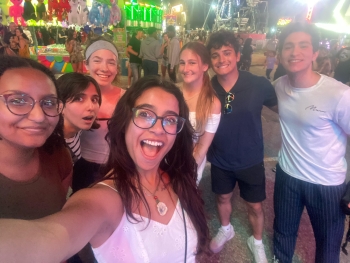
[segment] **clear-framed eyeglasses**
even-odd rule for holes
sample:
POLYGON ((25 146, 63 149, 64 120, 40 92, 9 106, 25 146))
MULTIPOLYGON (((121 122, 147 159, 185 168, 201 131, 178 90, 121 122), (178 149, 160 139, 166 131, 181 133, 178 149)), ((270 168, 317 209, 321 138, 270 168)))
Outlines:
POLYGON ((138 127, 142 129, 148 129, 152 127, 156 124, 157 120, 159 119, 161 120, 161 124, 164 131, 169 134, 174 135, 178 134, 182 129, 184 125, 185 121, 185 119, 177 115, 169 115, 162 117, 157 116, 156 113, 151 110, 140 107, 140 108, 137 107, 132 109, 133 115, 132 114, 133 123, 138 127))
POLYGON ((3 99, 9 111, 13 114, 19 116, 23 116, 31 112, 35 104, 39 103, 42 109, 44 114, 50 117, 55 117, 59 115, 62 111, 64 107, 64 105, 62 101, 55 97, 48 97, 44 98, 39 101, 35 100, 27 94, 19 93, 12 93, 10 94, 6 94, 0 95, 3 99))

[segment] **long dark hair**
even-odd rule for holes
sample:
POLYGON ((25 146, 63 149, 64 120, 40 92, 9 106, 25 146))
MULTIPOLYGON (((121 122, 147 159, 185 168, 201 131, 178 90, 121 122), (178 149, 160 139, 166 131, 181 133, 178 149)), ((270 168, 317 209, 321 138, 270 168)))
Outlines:
POLYGON ((116 188, 122 199, 128 217, 138 221, 134 216, 132 212, 132 207, 136 204, 139 208, 141 201, 146 208, 149 218, 150 216, 150 209, 143 193, 137 190, 141 188, 140 177, 135 164, 128 152, 125 140, 125 134, 126 128, 132 120, 132 109, 135 105, 136 100, 147 90, 156 87, 161 89, 175 96, 179 104, 179 115, 187 120, 186 121, 182 131, 177 135, 173 146, 160 163, 160 169, 169 175, 171 184, 174 191, 177 195, 183 207, 189 216, 197 232, 198 240, 197 253, 208 252, 209 235, 204 208, 204 203, 201 197, 196 183, 197 175, 197 166, 192 154, 193 152, 193 145, 192 138, 194 131, 188 119, 189 111, 181 92, 174 84, 167 81, 163 81, 157 77, 145 77, 140 79, 130 88, 126 92, 121 98, 118 103, 112 117, 108 122, 108 131, 106 138, 110 145, 110 154, 103 172, 105 175, 102 180, 113 179, 116 188))
MULTIPOLYGON (((54 75, 49 69, 37 62, 33 60, 14 56, 0 56, 0 77, 8 70, 12 69, 25 68, 32 68, 40 71, 44 73, 53 83, 58 97, 59 97, 59 91, 57 87, 57 83, 54 75)), ((51 154, 56 149, 65 145, 64 137, 63 132, 63 118, 60 113, 58 123, 53 132, 46 141, 42 147, 47 152, 51 154)))

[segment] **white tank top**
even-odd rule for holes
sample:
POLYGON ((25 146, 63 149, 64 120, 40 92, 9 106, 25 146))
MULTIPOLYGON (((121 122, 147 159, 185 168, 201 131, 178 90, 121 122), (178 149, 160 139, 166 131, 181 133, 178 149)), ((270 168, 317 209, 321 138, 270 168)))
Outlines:
MULTIPOLYGON (((221 114, 221 113, 217 114, 211 114, 209 117, 205 127, 205 131, 211 133, 216 133, 218 127, 220 122, 221 114)), ((197 183, 198 185, 201 179, 206 163, 206 155, 202 162, 198 167, 197 172, 197 183)), ((189 112, 189 120, 193 128, 196 128, 196 112, 189 112)), ((198 141, 198 137, 195 137, 194 139, 194 143, 197 143, 198 141)))
MULTIPOLYGON (((184 225, 181 206, 179 200, 173 215, 167 226, 139 215, 133 214, 138 219, 142 219, 145 221, 133 223, 132 219, 128 219, 125 212, 118 226, 113 233, 101 246, 92 249, 96 259, 100 263, 113 263, 117 262, 136 263, 183 263, 185 252, 185 236, 184 225)), ((197 233, 185 211, 187 234, 187 263, 195 263, 195 256, 197 244, 197 233)))
POLYGON ((110 150, 107 141, 104 139, 108 131, 107 120, 101 120, 97 122, 100 124, 100 128, 89 131, 83 131, 80 138, 81 148, 81 154, 83 158, 89 161, 94 163, 103 164, 107 162, 110 150))

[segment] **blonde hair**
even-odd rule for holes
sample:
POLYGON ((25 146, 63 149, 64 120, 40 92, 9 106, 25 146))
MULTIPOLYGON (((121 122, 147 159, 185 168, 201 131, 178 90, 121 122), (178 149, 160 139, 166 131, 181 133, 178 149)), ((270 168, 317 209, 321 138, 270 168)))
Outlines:
MULTIPOLYGON (((216 93, 212 86, 208 72, 206 71, 203 76, 203 84, 197 100, 196 109, 196 125, 195 129, 197 133, 202 134, 205 132, 205 127, 212 108, 214 103, 214 98, 216 95, 216 93)), ((182 48, 181 53, 186 49, 190 50, 199 56, 203 64, 207 64, 209 66, 211 61, 210 59, 210 55, 208 51, 204 45, 198 42, 189 42, 182 48)))

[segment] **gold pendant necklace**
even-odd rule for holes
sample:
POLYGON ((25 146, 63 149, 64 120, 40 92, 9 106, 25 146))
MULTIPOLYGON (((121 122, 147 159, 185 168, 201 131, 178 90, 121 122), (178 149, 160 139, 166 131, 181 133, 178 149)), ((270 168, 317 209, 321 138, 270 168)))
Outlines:
POLYGON ((143 188, 149 192, 151 196, 155 199, 158 212, 161 216, 167 215, 166 214, 168 209, 165 203, 161 202, 157 196, 155 195, 158 190, 160 183, 161 179, 159 174, 159 181, 157 186, 154 192, 153 193, 149 190, 142 184, 140 183, 143 188))

